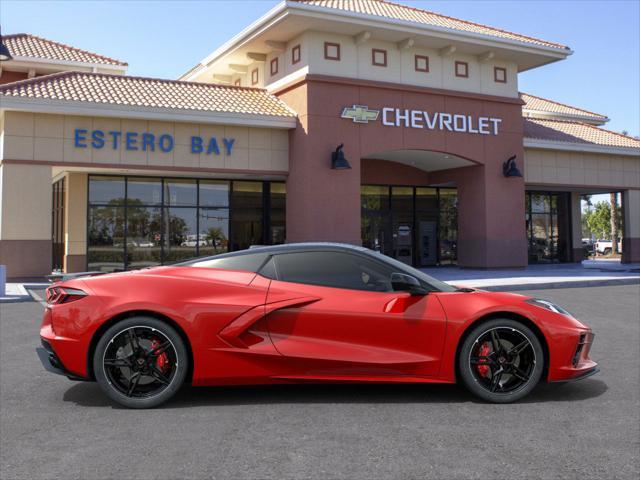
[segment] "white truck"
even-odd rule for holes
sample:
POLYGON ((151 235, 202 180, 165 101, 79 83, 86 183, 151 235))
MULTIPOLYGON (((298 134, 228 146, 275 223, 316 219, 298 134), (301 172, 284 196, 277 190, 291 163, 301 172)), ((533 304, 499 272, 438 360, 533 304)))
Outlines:
MULTIPOLYGON (((613 242, 610 240, 597 240, 595 243, 595 250, 596 254, 607 255, 612 253, 613 242)), ((618 244, 618 252, 621 253, 622 251, 622 243, 619 239, 618 244)))

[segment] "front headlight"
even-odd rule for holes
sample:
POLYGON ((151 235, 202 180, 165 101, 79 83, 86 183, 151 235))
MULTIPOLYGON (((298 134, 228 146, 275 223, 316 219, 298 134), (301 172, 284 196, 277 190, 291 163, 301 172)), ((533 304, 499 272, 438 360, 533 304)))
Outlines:
POLYGON ((533 298, 525 301, 528 303, 548 310, 553 312, 571 317, 573 317, 569 312, 553 303, 549 301, 541 299, 533 298))

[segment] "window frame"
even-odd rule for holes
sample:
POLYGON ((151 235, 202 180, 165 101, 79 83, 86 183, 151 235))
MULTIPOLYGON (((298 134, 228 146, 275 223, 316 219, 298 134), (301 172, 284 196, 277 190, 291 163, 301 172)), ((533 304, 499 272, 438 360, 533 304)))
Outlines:
POLYGON ((494 67, 494 82, 506 84, 507 82, 507 69, 503 67, 495 66, 494 67), (503 75, 503 79, 500 79, 498 75, 499 71, 503 75))
POLYGON ((331 42, 324 42, 324 59, 327 60, 336 61, 340 61, 341 59, 341 46, 339 43, 331 42), (336 49, 336 56, 330 56, 327 50, 331 47, 335 47, 336 49))
POLYGON ((429 56, 416 54, 414 57, 414 68, 416 72, 425 73, 429 73, 430 71, 430 67, 429 56), (419 60, 424 60, 425 62, 426 67, 424 69, 420 68, 418 64, 419 60))
POLYGON ((291 65, 295 65, 301 61, 301 46, 302 45, 298 44, 292 48, 291 53, 291 65))
POLYGON ((252 86, 257 85, 259 82, 259 68, 256 68, 251 71, 251 80, 252 86))
POLYGON ((278 57, 274 57, 270 62, 270 76, 274 76, 278 74, 279 68, 279 61, 278 57))
POLYGON ((469 63, 464 61, 459 61, 455 60, 454 72, 456 77, 463 78, 469 78, 469 63), (458 69, 459 67, 463 67, 464 69, 464 73, 460 73, 458 69))
POLYGON ((388 55, 387 50, 383 49, 376 48, 372 48, 371 53, 371 60, 372 66, 385 67, 389 66, 388 65, 388 55), (376 54, 382 54, 383 56, 383 61, 381 62, 377 62, 376 59, 376 54))

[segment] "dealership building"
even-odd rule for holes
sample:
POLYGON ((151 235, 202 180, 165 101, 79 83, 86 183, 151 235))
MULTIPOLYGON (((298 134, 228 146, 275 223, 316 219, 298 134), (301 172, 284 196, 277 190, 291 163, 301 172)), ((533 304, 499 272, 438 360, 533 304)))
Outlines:
POLYGON ((418 267, 455 264, 470 268, 522 267, 538 262, 577 262, 583 259, 580 197, 586 194, 621 192, 623 214, 623 262, 640 262, 640 140, 604 129, 607 116, 518 91, 518 73, 566 59, 573 51, 563 45, 380 0, 285 0, 175 80, 127 76, 127 63, 29 34, 5 35, 2 40, 13 58, 0 64, 0 264, 6 265, 9 278, 39 277, 53 271, 112 271, 143 267, 266 244, 307 241, 334 241, 361 244, 418 267))

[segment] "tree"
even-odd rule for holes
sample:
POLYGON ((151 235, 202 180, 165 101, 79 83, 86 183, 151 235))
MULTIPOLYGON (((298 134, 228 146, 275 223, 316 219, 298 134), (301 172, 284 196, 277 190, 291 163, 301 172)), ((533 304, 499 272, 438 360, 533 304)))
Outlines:
POLYGON ((593 209, 590 209, 584 213, 585 221, 588 228, 598 239, 604 239, 608 238, 611 232, 611 205, 607 202, 599 202, 595 204, 593 209))

